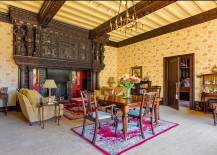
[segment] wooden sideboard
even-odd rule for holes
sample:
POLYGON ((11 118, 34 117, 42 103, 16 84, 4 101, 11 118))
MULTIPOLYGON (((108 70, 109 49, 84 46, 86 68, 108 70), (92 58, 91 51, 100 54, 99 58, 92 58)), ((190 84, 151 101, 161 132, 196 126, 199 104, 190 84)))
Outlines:
POLYGON ((2 111, 6 114, 4 115, 7 115, 7 108, 8 98, 8 94, 0 94, 0 99, 5 99, 6 101, 4 105, 4 110, 2 111))
POLYGON ((206 98, 209 99, 213 98, 217 99, 217 93, 208 93, 202 92, 201 97, 201 101, 204 102, 204 113, 208 112, 207 111, 207 107, 209 106, 209 104, 206 100, 206 98))
POLYGON ((132 90, 131 94, 136 95, 140 95, 141 94, 140 91, 141 90, 145 88, 149 88, 147 89, 151 88, 151 85, 152 81, 140 81, 140 83, 136 84, 135 85, 135 89, 132 89, 132 90))

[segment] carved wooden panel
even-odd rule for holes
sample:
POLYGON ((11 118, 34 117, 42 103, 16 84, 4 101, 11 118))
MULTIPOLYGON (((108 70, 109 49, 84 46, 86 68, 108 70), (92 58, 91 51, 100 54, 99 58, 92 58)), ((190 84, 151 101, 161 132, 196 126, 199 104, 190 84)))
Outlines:
POLYGON ((91 43, 88 38, 80 38, 73 36, 75 37, 66 37, 65 35, 61 35, 52 31, 36 29, 35 46, 35 51, 34 56, 48 58, 55 58, 64 60, 68 60, 76 62, 83 62, 90 63, 91 55, 91 43))
POLYGON ((13 24, 16 21, 22 21, 23 24, 31 23, 33 25, 38 25, 38 14, 36 13, 21 9, 16 7, 10 6, 9 5, 10 18, 13 24))
POLYGON ((41 36, 40 40, 41 39, 39 42, 41 47, 40 51, 37 52, 39 52, 41 57, 53 58, 57 58, 58 56, 58 40, 57 36, 50 34, 46 33, 42 33, 41 36))
POLYGON ((3 22, 10 23, 9 16, 9 15, 10 14, 6 13, 0 11, 0 21, 3 22))
MULTIPOLYGON (((89 35, 90 31, 64 23, 53 20, 52 19, 48 26, 44 30, 38 23, 38 14, 28 11, 14 7, 10 7, 10 14, 11 20, 14 26, 14 58, 17 65, 24 66, 28 66, 48 68, 61 68, 75 70, 89 70, 89 72, 95 72, 99 73, 104 67, 104 46, 106 41, 108 41, 108 34, 94 39, 90 39, 89 35)), ((91 76, 89 85, 96 85, 98 78, 98 74, 94 74, 94 76, 91 76)), ((24 83, 28 83, 28 77, 26 77, 27 81, 22 81, 22 87, 26 87, 24 83)), ((24 70, 22 76, 25 76, 24 70)), ((25 75, 29 76, 28 74, 25 75)))
POLYGON ((66 38, 61 37, 60 39, 59 37, 59 58, 63 59, 67 59, 75 61, 79 59, 78 56, 78 45, 76 41, 74 40, 70 40, 66 38))

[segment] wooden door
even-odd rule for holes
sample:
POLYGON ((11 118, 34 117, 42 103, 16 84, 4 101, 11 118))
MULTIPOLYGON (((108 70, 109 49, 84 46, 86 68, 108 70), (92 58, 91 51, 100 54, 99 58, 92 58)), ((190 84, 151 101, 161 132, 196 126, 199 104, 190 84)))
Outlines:
POLYGON ((178 105, 179 97, 179 76, 180 78, 179 73, 179 57, 175 57, 177 58, 173 58, 168 61, 168 105, 173 108, 179 110, 179 103, 178 105))

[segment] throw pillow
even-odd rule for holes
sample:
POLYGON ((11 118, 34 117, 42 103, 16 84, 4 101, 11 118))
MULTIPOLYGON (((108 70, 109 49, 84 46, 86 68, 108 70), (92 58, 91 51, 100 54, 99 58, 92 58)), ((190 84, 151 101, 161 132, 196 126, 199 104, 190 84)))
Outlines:
POLYGON ((40 99, 42 96, 39 92, 33 89, 33 90, 35 94, 35 95, 39 100, 40 102, 40 99))
MULTIPOLYGON (((49 97, 43 97, 42 100, 43 104, 45 104, 49 102, 49 97)), ((54 102, 55 100, 55 96, 51 96, 51 102, 54 102)))
POLYGON ((23 93, 29 100, 32 105, 38 105, 40 101, 40 100, 41 99, 36 96, 34 91, 32 90, 26 90, 28 91, 23 91, 23 93))

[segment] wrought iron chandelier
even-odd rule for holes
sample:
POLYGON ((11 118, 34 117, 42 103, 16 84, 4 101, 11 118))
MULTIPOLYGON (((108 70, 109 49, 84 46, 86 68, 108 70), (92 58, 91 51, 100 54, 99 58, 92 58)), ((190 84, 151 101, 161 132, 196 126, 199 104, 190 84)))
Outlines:
POLYGON ((115 21, 116 22, 110 22, 110 29, 111 31, 115 30, 119 30, 120 32, 125 34, 126 35, 128 33, 132 33, 134 28, 135 28, 136 32, 138 28, 143 29, 143 25, 139 20, 137 16, 135 7, 134 2, 133 0, 132 0, 133 8, 133 12, 131 16, 129 14, 128 1, 130 0, 126 0, 125 3, 125 14, 120 15, 120 9, 122 4, 122 0, 120 0, 119 8, 117 17, 115 21))

